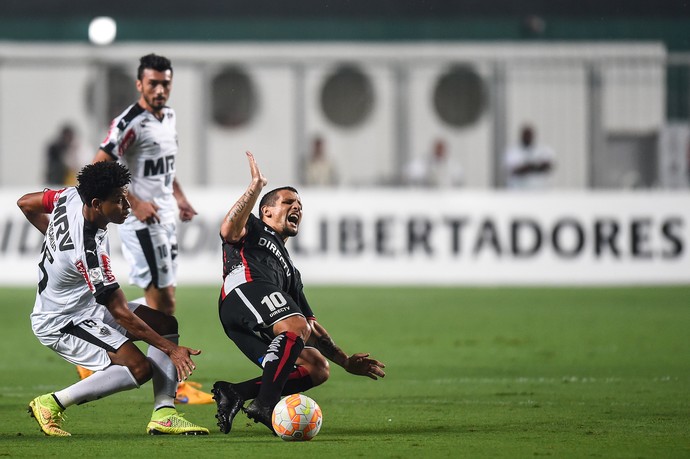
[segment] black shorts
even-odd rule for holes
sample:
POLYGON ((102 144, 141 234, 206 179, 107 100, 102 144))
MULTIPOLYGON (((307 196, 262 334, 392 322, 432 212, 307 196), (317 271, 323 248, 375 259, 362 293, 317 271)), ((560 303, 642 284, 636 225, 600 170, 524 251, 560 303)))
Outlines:
POLYGON ((277 322, 290 316, 303 314, 300 308, 292 297, 269 283, 257 282, 250 282, 240 285, 224 298, 219 300, 219 317, 226 334, 251 361, 260 366, 269 344, 275 337, 271 327, 277 322))

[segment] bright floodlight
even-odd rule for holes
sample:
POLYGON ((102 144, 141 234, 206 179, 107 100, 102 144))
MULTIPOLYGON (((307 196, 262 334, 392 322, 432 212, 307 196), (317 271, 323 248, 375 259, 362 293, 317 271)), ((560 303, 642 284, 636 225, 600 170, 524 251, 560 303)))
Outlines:
POLYGON ((116 36, 117 28, 116 23, 111 17, 96 17, 90 23, 88 31, 89 38, 91 42, 97 45, 107 45, 113 42, 116 36))

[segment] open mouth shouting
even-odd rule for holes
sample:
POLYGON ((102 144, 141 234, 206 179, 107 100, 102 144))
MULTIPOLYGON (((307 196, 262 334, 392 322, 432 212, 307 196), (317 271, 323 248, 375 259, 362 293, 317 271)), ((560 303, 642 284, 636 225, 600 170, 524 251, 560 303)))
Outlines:
POLYGON ((289 214, 287 218, 288 222, 296 226, 298 226, 299 225, 300 217, 298 213, 291 213, 293 214, 289 214))

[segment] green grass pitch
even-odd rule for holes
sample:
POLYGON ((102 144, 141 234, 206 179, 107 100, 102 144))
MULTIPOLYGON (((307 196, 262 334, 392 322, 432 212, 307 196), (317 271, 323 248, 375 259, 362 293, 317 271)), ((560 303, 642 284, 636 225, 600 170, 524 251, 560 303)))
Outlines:
MULTIPOLYGON (((229 436, 217 432, 214 405, 177 407, 193 421, 212 429, 209 437, 152 437, 144 434, 151 408, 151 384, 67 410, 66 429, 74 435, 69 438, 46 438, 25 411, 32 397, 67 386, 76 379, 75 369, 38 343, 30 331, 29 315, 34 299, 34 289, 0 289, 2 348, 0 363, 0 457, 177 457, 181 458, 240 457, 256 458, 351 457, 410 458, 429 457, 555 457, 649 458, 690 457, 690 287, 582 288, 412 288, 317 287, 306 291, 319 320, 330 330, 336 342, 349 352, 369 352, 387 364, 387 377, 379 382, 349 375, 334 364, 329 382, 308 392, 323 408, 325 424, 313 442, 286 443, 270 435, 264 426, 249 423, 240 413, 229 436)), ((217 316, 217 286, 178 289, 178 312, 184 344, 204 350, 196 359, 198 368, 193 377, 208 389, 216 379, 241 380, 259 373, 223 334, 217 316)), ((138 292, 127 288, 130 299, 138 292)))

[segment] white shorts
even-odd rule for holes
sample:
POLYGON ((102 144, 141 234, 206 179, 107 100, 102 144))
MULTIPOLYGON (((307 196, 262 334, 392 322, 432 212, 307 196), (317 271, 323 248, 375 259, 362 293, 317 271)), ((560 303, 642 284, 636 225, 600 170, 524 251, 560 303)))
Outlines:
POLYGON ((119 229, 123 255, 130 267, 129 283, 144 289, 151 285, 157 288, 161 288, 176 285, 177 262, 177 255, 178 249, 175 222, 165 224, 152 224, 142 229, 134 230, 128 225, 121 225, 119 229))
MULTIPOLYGON (((86 319, 77 324, 66 327, 54 334, 46 336, 37 336, 40 342, 50 348, 67 361, 73 364, 78 365, 93 371, 102 370, 111 365, 111 361, 108 352, 115 352, 125 343, 130 340, 126 335, 127 331, 117 323, 110 313, 106 311, 103 318, 97 317, 86 319)), ((140 305, 135 303, 128 303, 129 310, 133 312, 140 305)))

